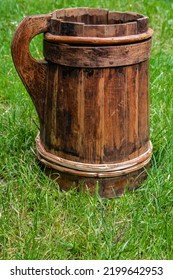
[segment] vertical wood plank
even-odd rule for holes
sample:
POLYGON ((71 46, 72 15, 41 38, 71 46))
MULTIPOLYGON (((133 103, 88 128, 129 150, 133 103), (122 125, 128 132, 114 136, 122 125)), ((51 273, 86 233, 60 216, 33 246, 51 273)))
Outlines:
POLYGON ((132 22, 126 24, 126 34, 124 35, 133 35, 137 34, 138 30, 137 32, 137 23, 135 22, 130 23, 132 22))
POLYGON ((138 132, 138 120, 139 116, 138 107, 138 86, 139 88, 138 79, 139 79, 138 72, 138 65, 136 64, 137 65, 128 66, 127 69, 127 113, 128 125, 127 129, 128 133, 128 159, 131 159, 138 156, 139 143, 138 132))
POLYGON ((46 93, 44 108, 44 127, 42 135, 42 140, 45 144, 48 149, 53 151, 56 146, 56 135, 55 137, 56 129, 56 101, 58 82, 58 78, 57 80, 58 74, 58 67, 56 64, 52 64, 49 68, 48 75, 48 79, 51 80, 51 83, 48 83, 48 87, 46 93))
POLYGON ((116 81, 116 69, 114 68, 108 68, 110 69, 105 69, 105 82, 104 89, 105 93, 104 100, 104 110, 105 114, 104 123, 104 159, 103 157, 104 162, 112 162, 112 161, 116 162, 117 160, 117 152, 120 148, 120 128, 118 120, 118 99, 116 89, 117 86, 116 81))
POLYGON ((109 162, 117 162, 122 160, 126 158, 127 148, 127 115, 126 117, 127 111, 127 94, 126 71, 126 67, 121 67, 119 68, 110 68, 107 72, 107 84, 105 84, 105 100, 104 104, 105 112, 105 128, 104 135, 105 139, 104 144, 105 142, 104 153, 104 161, 109 162))
POLYGON ((118 118, 120 126, 120 148, 118 152, 118 158, 120 161, 128 159, 127 158, 127 148, 128 150, 127 143, 127 130, 129 123, 128 125, 127 112, 127 86, 128 88, 127 79, 126 75, 127 77, 126 67, 121 67, 117 69, 118 71, 118 79, 117 81, 120 86, 118 92, 118 101, 119 99, 118 106, 118 114, 119 112, 118 118))
POLYGON ((109 11, 108 16, 108 23, 110 24, 114 23, 118 24, 123 23, 133 22, 142 17, 142 15, 136 13, 130 12, 123 12, 113 11, 109 11))
POLYGON ((55 34, 54 35, 56 34, 59 35, 61 30, 61 21, 58 19, 52 18, 50 22, 51 22, 51 34, 55 34))
POLYGON ((60 30, 60 35, 65 36, 83 36, 83 25, 85 24, 81 23, 61 21, 60 30))
POLYGON ((81 21, 85 23, 86 24, 107 24, 107 18, 108 10, 106 9, 97 9, 97 10, 93 8, 92 10, 92 8, 88 8, 87 13, 86 13, 82 15, 81 16, 81 21))
POLYGON ((84 72, 84 95, 85 105, 84 120, 84 124, 85 140, 83 148, 83 160, 86 162, 97 163, 99 160, 97 151, 96 147, 96 143, 98 140, 98 131, 97 133, 99 123, 100 121, 100 113, 98 109, 97 99, 98 95, 98 88, 99 70, 97 69, 85 69, 84 72))
POLYGON ((137 21, 137 28, 138 34, 142 33, 147 32, 148 26, 148 17, 141 17, 143 18, 139 18, 137 21))
POLYGON ((104 69, 100 69, 100 76, 98 84, 98 108, 100 116, 100 118, 98 124, 98 135, 96 143, 96 147, 97 153, 99 156, 98 164, 99 163, 104 163, 103 159, 104 155, 104 133, 105 135, 104 126, 105 113, 104 108, 104 98, 106 94, 104 87, 105 81, 105 69, 103 68, 104 69))
POLYGON ((78 100, 77 105, 78 103, 78 108, 76 108, 78 112, 78 120, 79 124, 78 137, 78 145, 77 147, 79 156, 81 159, 82 162, 84 158, 84 151, 83 153, 85 140, 84 122, 84 120, 85 105, 84 94, 84 76, 83 69, 81 69, 80 73, 79 80, 77 88, 77 96, 78 100))
POLYGON ((78 101, 79 103, 78 84, 80 82, 81 68, 75 68, 69 67, 59 66, 59 77, 58 75, 59 82, 57 96, 57 100, 56 123, 57 123, 56 127, 57 147, 56 151, 59 156, 63 155, 63 157, 73 160, 77 160, 79 157, 79 153, 78 149, 79 145, 79 136, 80 119, 78 119, 78 101))
POLYGON ((84 25, 84 36, 99 37, 105 37, 105 25, 84 25))
POLYGON ((66 21, 73 22, 82 22, 86 24, 107 24, 107 17, 108 11, 107 9, 103 9, 85 8, 67 8, 69 9, 65 9, 57 10, 56 13, 57 18, 62 19, 66 21))
POLYGON ((138 101, 139 121, 139 133, 140 151, 141 154, 147 150, 149 138, 149 100, 148 91, 149 93, 148 86, 149 86, 148 81, 148 61, 145 61, 138 64, 139 78, 139 96, 138 101))

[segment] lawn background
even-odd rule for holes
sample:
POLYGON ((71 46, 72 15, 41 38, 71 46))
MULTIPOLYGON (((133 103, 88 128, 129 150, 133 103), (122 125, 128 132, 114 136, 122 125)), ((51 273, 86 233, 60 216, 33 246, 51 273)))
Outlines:
MULTIPOLYGON (((123 0, 104 0, 100 1, 94 0, 59 1, 49 0, 0 0, 0 259, 173 259, 173 35, 173 2, 168 0, 141 0, 137 1, 123 0), (150 20, 150 25, 154 30, 153 42, 150 63, 150 113, 151 139, 154 147, 151 167, 146 182, 136 191, 132 193, 127 192, 124 197, 112 199, 100 199, 97 194, 93 198, 87 193, 77 193, 73 190, 68 192, 60 192, 56 183, 48 178, 41 170, 36 160, 35 151, 35 138, 38 128, 38 119, 32 102, 16 72, 11 59, 10 46, 13 35, 19 23, 25 15, 46 14, 56 9, 76 6, 102 7, 114 10, 138 12, 148 16, 150 20)), ((32 40, 31 49, 32 54, 38 58, 42 58, 41 35, 32 40)))

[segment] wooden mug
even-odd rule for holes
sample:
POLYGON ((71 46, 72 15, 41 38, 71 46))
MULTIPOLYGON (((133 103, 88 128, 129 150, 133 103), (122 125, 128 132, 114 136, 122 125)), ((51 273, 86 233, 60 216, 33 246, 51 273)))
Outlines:
POLYGON ((38 114, 40 123, 40 130, 36 139, 37 154, 40 161, 49 168, 57 170, 60 175, 58 182, 61 188, 67 190, 74 185, 84 189, 89 189, 93 194, 97 183, 101 197, 112 197, 122 195, 127 187, 133 189, 139 186, 146 176, 146 172, 152 153, 152 145, 149 139, 149 89, 148 64, 151 48, 152 29, 148 27, 148 18, 142 15, 134 13, 109 11, 105 9, 81 8, 59 9, 47 15, 28 16, 21 22, 16 31, 12 43, 12 57, 18 73, 32 99, 38 114), (43 46, 44 60, 37 60, 32 57, 29 50, 30 41, 39 33, 44 33, 43 46))

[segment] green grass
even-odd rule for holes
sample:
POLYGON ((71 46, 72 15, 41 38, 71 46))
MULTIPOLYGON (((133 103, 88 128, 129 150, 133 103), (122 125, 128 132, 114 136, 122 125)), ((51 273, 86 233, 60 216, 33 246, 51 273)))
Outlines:
MULTIPOLYGON (((172 17, 173 11, 173 1, 157 0, 144 0, 138 1, 122 0, 98 1, 78 0, 74 1, 36 0, 0 0, 0 152, 0 259, 173 259, 173 79, 173 52, 172 43, 173 21, 172 17), (40 14, 45 14, 58 8, 81 6, 105 7, 114 10, 128 10, 138 12, 149 16, 151 25, 154 30, 152 53, 150 61, 150 115, 151 137, 154 148, 151 168, 148 173, 148 178, 138 190, 132 193, 128 192, 121 198, 109 199, 100 199, 97 194, 92 198, 89 193, 78 193, 74 190, 67 192, 60 192, 56 183, 46 176, 38 164, 35 154, 35 137, 37 133, 38 119, 33 105, 13 66, 10 50, 11 40, 17 25, 25 15, 40 14)), ((41 41, 40 36, 33 40, 31 47, 32 54, 38 57, 42 56, 41 51, 41 41)))

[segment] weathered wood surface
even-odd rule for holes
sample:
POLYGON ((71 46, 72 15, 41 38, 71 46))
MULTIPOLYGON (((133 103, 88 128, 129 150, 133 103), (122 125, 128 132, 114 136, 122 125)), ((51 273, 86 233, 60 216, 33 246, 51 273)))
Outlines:
POLYGON ((146 61, 134 65, 108 68, 81 68, 61 66, 54 64, 49 71, 48 79, 50 80, 46 97, 45 108, 44 133, 41 138, 47 149, 58 156, 75 161, 94 163, 113 162, 120 162, 128 159, 147 150, 149 138, 149 127, 148 114, 149 110, 148 93, 148 62, 146 61))
POLYGON ((41 158, 46 160, 50 162, 52 165, 57 166, 60 171, 65 171, 68 173, 76 175, 77 174, 80 176, 85 176, 101 178, 102 177, 117 177, 117 176, 129 174, 131 172, 136 170, 136 166, 141 166, 142 167, 144 162, 148 163, 149 162, 152 151, 152 145, 150 141, 149 141, 145 152, 135 157, 133 155, 133 158, 125 161, 114 163, 105 163, 101 164, 85 163, 80 162, 62 158, 57 156, 56 155, 49 152, 45 149, 40 140, 40 136, 39 133, 36 139, 37 149, 41 158))
POLYGON ((104 45, 108 46, 109 45, 116 45, 133 43, 138 42, 149 39, 153 34, 153 32, 151 28, 149 28, 147 32, 135 35, 128 36, 112 37, 105 37, 107 38, 101 37, 86 37, 70 36, 66 36, 54 35, 50 33, 49 32, 45 34, 44 38, 48 41, 54 43, 65 43, 79 45, 96 45, 94 46, 100 45, 104 46, 104 45))
POLYGON ((137 44, 133 44, 112 46, 96 46, 98 47, 92 46, 71 46, 68 44, 56 44, 49 42, 45 40, 44 43, 44 55, 47 60, 57 64, 71 67, 94 68, 115 67, 122 66, 126 66, 136 64, 148 60, 150 54, 151 46, 151 39, 137 44))
POLYGON ((68 189, 70 184, 84 182, 84 188, 89 188, 93 192, 96 181, 100 182, 100 195, 108 197, 121 194, 127 185, 132 188, 137 186, 145 176, 137 176, 144 173, 144 167, 148 165, 152 152, 152 147, 149 137, 149 100, 148 61, 150 54, 152 30, 148 28, 148 17, 133 13, 111 12, 105 9, 98 9, 80 8, 78 9, 64 9, 55 11, 48 15, 34 16, 25 18, 19 26, 14 37, 12 45, 12 53, 15 66, 34 103, 40 119, 40 133, 36 140, 38 156, 41 162, 53 169, 57 169, 61 175, 60 184, 68 189), (29 51, 29 44, 33 37, 40 33, 44 33, 44 61, 39 61, 32 58, 29 51))
POLYGON ((51 24, 53 25, 52 33, 58 35, 70 35, 69 31, 73 33, 73 35, 77 36, 95 36, 108 37, 128 35, 137 34, 147 31, 148 27, 148 17, 144 16, 140 14, 129 12, 119 12, 111 11, 104 9, 80 8, 75 9, 64 9, 58 10, 54 12, 51 20, 51 24), (77 33, 79 25, 82 27, 79 33, 77 33))
POLYGON ((20 24, 17 29, 13 38, 11 48, 13 60, 14 64, 19 75, 23 82, 33 101, 37 111, 40 121, 41 127, 43 124, 44 96, 45 92, 45 88, 47 80, 47 70, 48 70, 46 61, 36 60, 31 56, 29 49, 30 43, 33 37, 41 33, 48 31, 49 21, 52 15, 42 15, 38 16, 29 16, 24 19, 20 24))
MULTIPOLYGON (((74 188, 80 191, 90 191, 91 195, 95 195, 96 191, 96 181, 99 187, 98 193, 100 197, 106 197, 111 198, 117 196, 122 196, 126 190, 127 186, 129 190, 133 191, 139 187, 147 177, 146 169, 147 171, 149 167, 149 163, 144 166, 146 167, 139 170, 135 171, 128 174, 110 178, 110 177, 105 178, 89 177, 80 176, 77 174, 71 174, 67 172, 65 173, 58 170, 58 174, 55 172, 51 172, 57 168, 57 165, 50 164, 50 168, 44 168, 44 172, 54 180, 58 182, 60 189, 67 191, 70 189, 74 188)), ((47 166, 47 162, 42 161, 47 166)))

